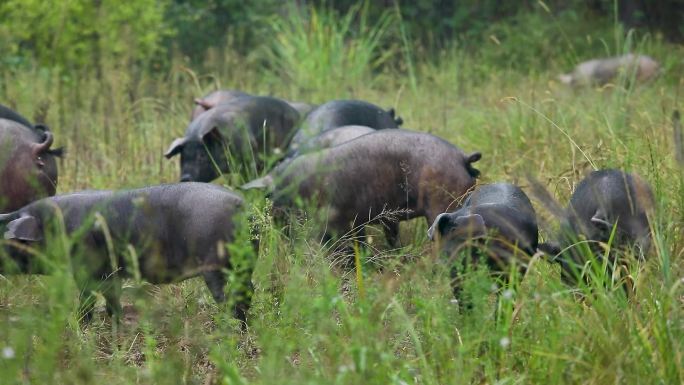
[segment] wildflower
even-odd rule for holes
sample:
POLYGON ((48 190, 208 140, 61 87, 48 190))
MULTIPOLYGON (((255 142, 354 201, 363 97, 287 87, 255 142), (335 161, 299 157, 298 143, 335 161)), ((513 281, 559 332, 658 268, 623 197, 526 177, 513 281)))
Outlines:
POLYGON ((511 341, 510 340, 508 337, 502 337, 499 342, 501 347, 505 349, 506 348, 509 346, 511 341))
POLYGON ((509 289, 508 289, 504 291, 502 297, 507 300, 511 300, 513 298, 514 292, 513 290, 509 289))

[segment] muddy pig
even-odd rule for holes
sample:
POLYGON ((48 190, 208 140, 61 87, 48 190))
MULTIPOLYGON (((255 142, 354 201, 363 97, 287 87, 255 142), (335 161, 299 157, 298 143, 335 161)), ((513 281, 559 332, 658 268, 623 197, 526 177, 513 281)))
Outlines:
POLYGON ((0 212, 15 210, 37 199, 55 194, 58 181, 58 173, 56 159, 62 155, 62 148, 52 149, 53 136, 50 131, 37 130, 14 121, 0 118, 0 212))
MULTIPOLYGON (((608 242, 614 227, 616 231, 612 244, 614 248, 634 247, 643 254, 647 253, 650 247, 651 235, 649 222, 655 206, 654 196, 648 183, 636 174, 614 169, 605 169, 593 172, 581 181, 572 195, 561 225, 561 247, 568 248, 557 260, 562 264, 564 274, 571 278, 585 262, 584 252, 575 244, 583 239, 590 241, 590 247, 596 255, 603 255, 603 250, 597 246, 596 242, 608 242)), ((561 252, 559 247, 556 251, 561 252)))
POLYGON ((193 181, 208 182, 217 178, 220 174, 235 171, 244 173, 261 171, 271 157, 287 147, 299 118, 297 111, 284 101, 272 97, 243 96, 218 105, 202 114, 190 123, 184 137, 175 140, 164 155, 169 158, 181 153, 181 181, 193 181))
POLYGON ((125 191, 85 191, 51 197, 34 202, 14 212, 0 215, 0 231, 8 242, 5 249, 12 258, 3 261, 3 270, 10 271, 13 266, 23 273, 50 273, 35 254, 26 252, 26 244, 48 253, 61 247, 50 243, 58 240, 62 230, 72 237, 73 243, 69 253, 74 276, 83 296, 81 308, 86 318, 90 316, 93 303, 90 292, 95 289, 101 290, 107 301, 107 310, 116 318, 122 313, 119 301, 120 278, 137 275, 154 284, 177 282, 195 276, 202 276, 217 304, 225 301, 224 287, 226 283, 224 269, 229 269, 239 277, 240 289, 236 289, 234 315, 243 322, 250 302, 251 282, 251 260, 235 262, 227 252, 226 245, 233 242, 237 226, 249 226, 236 219, 242 211, 243 199, 228 190, 211 184, 195 183, 184 183, 155 186, 125 191), (131 249, 137 257, 133 259, 131 249))
POLYGON ((480 152, 467 155, 461 150, 443 139, 429 134, 396 129, 376 131, 337 146, 297 157, 280 165, 265 177, 247 184, 242 188, 267 187, 271 188, 275 211, 284 211, 297 207, 296 201, 301 197, 312 214, 323 213, 326 217, 325 237, 339 237, 368 222, 381 222, 384 226, 389 243, 393 245, 397 243, 399 221, 423 216, 431 224, 439 214, 453 206, 474 184, 479 172, 471 164, 481 158, 480 152), (388 217, 382 215, 388 211, 404 211, 398 216, 388 217))
POLYGON ((355 125, 366 126, 377 130, 388 128, 396 128, 403 123, 400 117, 395 116, 394 109, 386 110, 367 102, 359 100, 334 100, 321 105, 309 113, 308 117, 302 124, 302 128, 298 131, 291 142, 290 149, 294 150, 308 140, 328 130, 342 126, 355 125))
POLYGON ((601 59, 595 59, 578 64, 572 73, 560 75, 559 80, 563 83, 574 86, 589 85, 605 85, 622 73, 628 78, 634 77, 637 82, 645 82, 655 77, 659 72, 659 64, 653 58, 643 55, 626 54, 621 56, 601 59))

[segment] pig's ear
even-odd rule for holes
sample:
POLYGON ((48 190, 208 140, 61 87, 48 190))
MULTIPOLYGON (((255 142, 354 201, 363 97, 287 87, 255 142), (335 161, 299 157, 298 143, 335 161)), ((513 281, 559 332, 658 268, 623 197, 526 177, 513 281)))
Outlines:
POLYGON ((445 213, 438 215, 433 224, 428 231, 428 236, 431 240, 435 240, 435 234, 437 233, 443 236, 453 232, 456 236, 480 237, 486 235, 486 228, 484 220, 481 215, 477 214, 461 215, 454 217, 457 214, 451 213, 445 213))
POLYGON ((42 238, 37 220, 32 216, 25 216, 14 220, 8 223, 7 230, 4 235, 5 239, 11 240, 28 241, 32 242, 41 240, 42 238))
POLYGON ((216 105, 211 103, 210 103, 202 99, 197 98, 193 100, 195 104, 204 108, 208 110, 214 107, 216 105))
POLYGON ((441 235, 447 230, 451 223, 451 218, 449 213, 442 213, 437 216, 432 225, 428 230, 428 238, 433 242, 437 233, 441 235))
POLYGON ((593 216, 592 215, 591 221, 595 226, 603 230, 605 230, 609 231, 612 229, 613 225, 607 219, 607 217, 602 209, 599 208, 593 216))
POLYGON ((272 175, 266 175, 266 176, 259 178, 240 186, 240 189, 244 190, 255 189, 264 189, 268 188, 268 189, 272 188, 274 183, 272 175))
POLYGON ((401 126, 403 123, 403 119, 400 117, 396 115, 396 110, 392 107, 387 110, 387 111, 390 116, 398 126, 401 126))
POLYGON ((208 139, 214 139, 222 142, 223 141, 223 137, 219 130, 217 126, 209 126, 205 130, 203 126, 203 128, 199 133, 200 138, 204 141, 208 139))
POLYGON ((169 159, 177 154, 181 151, 182 151, 183 146, 186 144, 187 140, 184 136, 183 138, 178 138, 174 140, 164 155, 167 159, 169 159))
POLYGON ((487 235, 485 222, 482 216, 478 214, 469 214, 471 215, 459 216, 456 220, 456 225, 463 234, 466 234, 471 237, 481 237, 487 235))
POLYGON ((571 74, 562 74, 558 76, 558 80, 562 83, 568 85, 572 84, 572 82, 573 78, 571 74))

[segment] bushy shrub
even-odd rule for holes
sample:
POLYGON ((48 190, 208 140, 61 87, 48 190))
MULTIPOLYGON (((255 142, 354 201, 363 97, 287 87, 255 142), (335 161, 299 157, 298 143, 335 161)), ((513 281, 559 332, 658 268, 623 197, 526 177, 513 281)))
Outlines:
POLYGON ((104 0, 45 1, 37 0, 6 0, 0 4, 0 47, 3 51, 2 65, 14 65, 27 60, 33 60, 42 66, 64 68, 99 67, 103 61, 121 62, 126 65, 136 62, 147 62, 158 57, 162 51, 161 39, 174 31, 165 24, 164 13, 168 0, 139 0, 127 2, 104 0))
POLYGON ((276 0, 260 0, 252 1, 230 0, 171 0, 166 9, 165 19, 168 25, 178 32, 172 36, 168 36, 164 43, 167 49, 177 48, 180 53, 196 63, 202 60, 204 54, 209 48, 222 47, 229 43, 240 53, 245 54, 251 51, 258 40, 266 34, 267 26, 267 21, 271 16, 280 12, 283 7, 284 2, 276 0))

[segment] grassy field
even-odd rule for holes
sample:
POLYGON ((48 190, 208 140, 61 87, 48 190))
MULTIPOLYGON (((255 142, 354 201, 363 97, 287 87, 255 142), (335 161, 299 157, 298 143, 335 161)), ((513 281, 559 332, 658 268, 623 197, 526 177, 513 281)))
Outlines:
MULTIPOLYGON (((332 267, 326 248, 308 236, 306 222, 289 238, 268 223, 268 205, 262 197, 249 195, 255 215, 263 220, 260 253, 254 278, 256 289, 248 331, 242 333, 230 314, 215 305, 201 278, 159 287, 129 280, 124 291, 125 320, 114 326, 101 308, 92 323, 82 326, 77 321, 77 294, 66 256, 55 262, 54 275, 0 277, 0 383, 224 384, 439 384, 588 383, 678 384, 684 382, 684 170, 675 161, 671 116, 674 109, 684 109, 684 47, 668 44, 658 37, 638 37, 608 24, 573 24, 551 19, 552 28, 564 30, 565 41, 549 41, 532 27, 504 25, 482 41, 477 55, 456 45, 430 56, 406 37, 393 19, 362 27, 364 34, 351 36, 344 21, 322 13, 309 24, 301 20, 274 22, 274 42, 255 49, 255 57, 239 57, 230 50, 209 52, 203 67, 193 68, 177 57, 169 70, 138 73, 116 63, 106 63, 100 78, 89 72, 65 74, 39 68, 0 68, 0 100, 31 116, 47 107, 46 120, 68 153, 60 165, 59 193, 88 188, 117 189, 177 181, 178 161, 167 161, 162 154, 172 139, 184 133, 194 98, 220 87, 316 103, 342 98, 358 98, 396 109, 408 128, 437 134, 468 152, 481 151, 481 182, 509 181, 528 189, 527 173, 539 178, 563 206, 582 176, 594 169, 612 167, 636 171, 651 183, 657 198, 654 244, 645 262, 628 265, 636 289, 629 298, 616 278, 600 270, 594 283, 575 290, 561 283, 558 268, 537 257, 526 275, 504 285, 480 270, 467 277, 466 293, 474 298, 473 308, 465 311, 452 301, 448 269, 427 240, 424 219, 402 223, 402 249, 388 250, 381 237, 374 237, 374 253, 362 253, 363 275, 332 267), (604 88, 569 89, 555 80, 589 52, 606 56, 631 51, 652 55, 663 64, 664 74, 648 85, 628 86, 626 77, 604 88)), ((544 206, 535 201, 547 237, 555 222, 544 206)), ((214 182, 231 187, 230 177, 214 182)))

